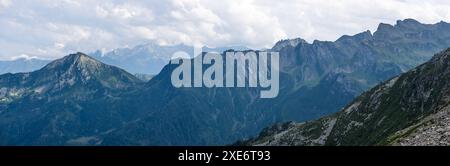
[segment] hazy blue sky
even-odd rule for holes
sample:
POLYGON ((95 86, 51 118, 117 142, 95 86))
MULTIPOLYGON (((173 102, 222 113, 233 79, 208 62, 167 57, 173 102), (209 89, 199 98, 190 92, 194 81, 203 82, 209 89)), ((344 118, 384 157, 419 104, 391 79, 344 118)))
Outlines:
POLYGON ((151 41, 157 42, 161 44, 172 44, 179 43, 215 46, 244 45, 255 48, 270 47, 277 41, 281 39, 301 37, 309 41, 316 39, 323 40, 334 40, 344 34, 354 34, 368 29, 374 32, 379 22, 394 24, 397 19, 413 18, 425 23, 435 23, 441 21, 450 22, 450 0, 429 0, 425 2, 421 0, 353 0, 295 0, 214 0, 130 0, 126 1, 114 0, 109 1, 101 0, 0 0, 0 59, 8 59, 19 56, 49 58, 60 57, 70 52, 79 51, 89 52, 98 49, 110 50, 114 48, 132 46, 151 41))

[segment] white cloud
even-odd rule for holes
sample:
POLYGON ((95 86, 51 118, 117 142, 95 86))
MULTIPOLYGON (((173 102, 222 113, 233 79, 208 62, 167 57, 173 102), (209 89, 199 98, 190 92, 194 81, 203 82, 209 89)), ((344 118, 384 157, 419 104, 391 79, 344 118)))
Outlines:
POLYGON ((136 5, 128 4, 118 4, 106 3, 104 4, 100 4, 96 6, 95 11, 98 17, 102 18, 103 19, 114 19, 112 20, 119 19, 125 20, 130 19, 140 19, 144 18, 151 21, 153 18, 153 14, 152 16, 151 10, 146 9, 136 5))
POLYGON ((26 54, 20 54, 20 55, 12 57, 12 58, 9 59, 12 60, 23 59, 27 60, 36 59, 40 59, 38 57, 34 56, 30 56, 26 54))
POLYGON ((2 8, 6 8, 10 6, 11 4, 11 0, 0 0, 0 11, 2 8))
POLYGON ((425 23, 435 23, 442 20, 450 22, 450 2, 445 0, 432 0, 428 1, 414 0, 342 0, 338 1, 330 0, 286 0, 282 1, 270 0, 225 0, 221 1, 211 0, 175 0, 161 1, 119 0, 113 1, 101 0, 97 1, 83 0, 24 0, 20 1, 0 0, 0 49, 0 58, 3 59, 21 55, 27 55, 48 58, 60 57, 73 51, 80 51, 89 52, 96 49, 110 49, 127 46, 131 46, 151 41, 155 41, 161 44, 174 44, 179 43, 215 46, 238 45, 244 45, 256 48, 269 47, 280 39, 301 37, 309 41, 316 39, 323 40, 334 40, 345 34, 354 34, 369 29, 374 31, 380 22, 394 24, 397 19, 413 18, 425 23))

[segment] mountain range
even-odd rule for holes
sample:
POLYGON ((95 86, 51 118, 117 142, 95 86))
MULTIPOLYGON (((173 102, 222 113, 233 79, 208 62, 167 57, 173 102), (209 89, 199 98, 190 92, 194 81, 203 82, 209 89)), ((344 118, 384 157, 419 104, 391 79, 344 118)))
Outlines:
POLYGON ((17 58, 19 59, 9 60, 4 60, 0 61, 0 74, 11 73, 15 73, 28 72, 33 71, 39 69, 43 67, 51 61, 47 60, 33 58, 29 59, 25 58, 17 58))
MULTIPOLYGON (((194 57, 194 51, 195 47, 183 44, 171 45, 163 46, 158 44, 152 43, 148 43, 129 48, 121 48, 115 49, 109 52, 103 52, 99 50, 89 54, 89 55, 98 60, 104 63, 116 66, 124 69, 131 73, 138 74, 155 75, 159 73, 165 65, 167 65, 174 53, 182 51, 188 54, 192 57, 194 57)), ((211 48, 206 46, 202 46, 202 51, 207 52, 222 52, 230 49, 237 50, 244 50, 249 49, 241 46, 223 47, 211 48)))
POLYGON ((334 42, 326 41, 316 41, 309 43, 302 39, 280 40, 270 51, 280 52, 280 91, 278 97, 273 99, 260 99, 258 88, 174 88, 171 83, 171 73, 178 66, 173 64, 165 65, 159 73, 146 82, 119 68, 105 64, 97 60, 98 56, 89 56, 82 53, 73 54, 50 63, 43 68, 34 72, 0 75, 0 144, 5 145, 221 145, 233 143, 237 140, 253 137, 266 127, 279 122, 293 121, 301 122, 319 118, 339 111, 363 92, 382 82, 409 70, 430 59, 433 54, 450 46, 450 24, 443 22, 432 24, 423 24, 411 19, 398 21, 396 25, 380 24, 376 32, 367 31, 351 36, 343 36, 334 42))
POLYGON ((341 111, 335 114, 321 118, 317 120, 300 123, 289 123, 279 124, 266 129, 256 138, 237 144, 252 145, 267 145, 271 146, 278 145, 292 146, 305 145, 330 145, 334 146, 338 145, 342 146, 357 145, 401 145, 414 146, 435 145, 446 146, 450 145, 450 130, 449 126, 450 112, 450 48, 436 55, 428 62, 415 68, 410 71, 390 79, 366 92, 357 98, 341 111))
MULTIPOLYGON (((172 45, 160 45, 149 41, 148 43, 135 46, 131 48, 119 48, 108 51, 98 50, 88 54, 92 57, 106 64, 113 65, 124 69, 131 73, 136 74, 140 77, 146 79, 159 73, 164 66, 168 64, 174 53, 182 51, 193 57, 194 51, 194 46, 182 44, 172 45)), ((0 61, 0 74, 11 73, 29 72, 37 70, 43 67, 52 60, 32 58, 31 59, 19 58, 14 60, 4 60, 0 61)), ((218 47, 210 47, 204 46, 200 48, 205 52, 221 52, 232 49, 235 50, 247 50, 247 47, 240 46, 218 47)))

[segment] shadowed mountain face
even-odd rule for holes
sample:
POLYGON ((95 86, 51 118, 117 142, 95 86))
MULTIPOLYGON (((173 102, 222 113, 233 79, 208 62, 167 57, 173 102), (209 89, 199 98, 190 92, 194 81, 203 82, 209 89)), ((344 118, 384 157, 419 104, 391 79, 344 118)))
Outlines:
POLYGON ((148 83, 146 90, 141 92, 142 102, 151 101, 155 106, 146 109, 154 109, 158 111, 107 136, 104 143, 111 144, 120 143, 179 145, 209 145, 226 144, 230 141, 255 135, 263 126, 283 121, 303 121, 317 118, 338 111, 365 90, 381 82, 412 68, 430 59, 431 55, 450 45, 450 25, 446 23, 427 25, 409 19, 398 22, 395 26, 381 24, 374 36, 369 32, 365 32, 352 36, 344 36, 334 42, 326 42, 316 41, 311 44, 301 39, 287 40, 278 42, 271 51, 280 51, 280 92, 278 97, 273 99, 259 99, 258 89, 218 89, 194 88, 176 89, 166 85, 170 83, 170 75, 175 66, 169 65, 148 83), (170 139, 174 136, 181 139, 170 139))
POLYGON ((430 61, 399 76, 393 78, 377 86, 359 97, 340 112, 317 120, 303 123, 287 123, 282 125, 278 125, 267 129, 258 137, 252 140, 245 142, 246 145, 384 145, 388 144, 411 145, 450 145, 448 122, 450 101, 450 49, 447 50, 433 57, 430 61))
POLYGON ((352 36, 344 36, 334 42, 317 41, 308 43, 301 39, 279 41, 271 50, 280 52, 280 88, 279 97, 272 99, 260 99, 258 88, 174 88, 171 83, 171 74, 176 65, 166 65, 162 71, 148 82, 143 84, 135 77, 117 68, 100 63, 89 57, 72 55, 52 63, 40 70, 30 73, 0 75, 0 82, 0 144, 15 145, 53 144, 58 145, 70 144, 83 145, 89 144, 112 145, 220 145, 232 143, 237 140, 254 136, 265 127, 278 122, 294 120, 301 121, 313 119, 338 111, 362 92, 431 58, 432 54, 450 45, 450 25, 443 22, 431 25, 422 24, 410 19, 397 22, 395 26, 381 24, 375 33, 365 32, 352 36))
POLYGON ((343 107, 362 92, 391 77, 406 71, 430 59, 432 55, 450 46, 450 24, 443 22, 431 25, 423 24, 411 19, 396 22, 396 26, 381 24, 373 35, 369 31, 352 36, 344 36, 334 42, 326 42, 316 41, 310 44, 301 40, 281 41, 273 48, 280 51, 281 70, 287 78, 281 79, 281 85, 285 91, 276 99, 281 108, 274 108, 278 112, 282 112, 285 116, 281 119, 288 119, 298 121, 307 120, 337 111, 343 107), (278 45, 286 45, 279 49, 278 45))

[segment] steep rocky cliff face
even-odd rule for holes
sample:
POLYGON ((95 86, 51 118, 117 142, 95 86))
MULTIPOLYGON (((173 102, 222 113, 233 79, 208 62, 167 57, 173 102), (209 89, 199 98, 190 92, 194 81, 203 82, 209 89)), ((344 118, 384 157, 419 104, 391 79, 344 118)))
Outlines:
POLYGON ((360 96, 341 111, 335 114, 312 121, 301 123, 289 123, 282 125, 283 127, 275 126, 267 129, 256 138, 243 143, 246 145, 450 145, 448 136, 450 132, 448 127, 450 98, 450 49, 448 49, 436 55, 428 62, 415 68, 410 71, 393 78, 371 89, 360 96))

